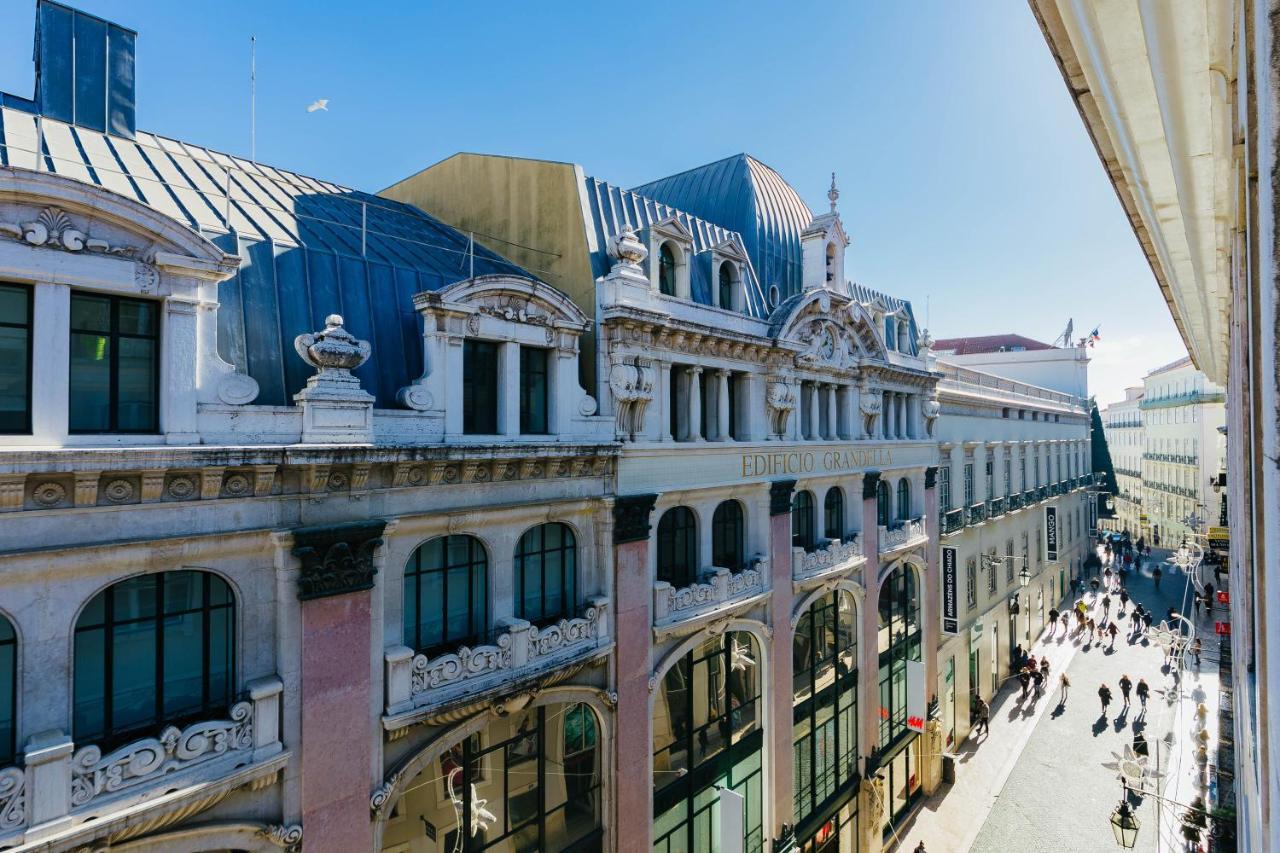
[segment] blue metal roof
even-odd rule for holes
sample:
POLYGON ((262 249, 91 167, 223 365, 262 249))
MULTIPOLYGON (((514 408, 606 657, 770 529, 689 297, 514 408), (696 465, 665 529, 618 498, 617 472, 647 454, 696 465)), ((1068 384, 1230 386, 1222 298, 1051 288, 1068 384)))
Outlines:
POLYGON ((783 300, 802 291, 801 234, 813 219, 813 214, 801 197, 775 170, 746 154, 738 154, 727 158, 636 187, 635 192, 671 205, 740 233, 763 287, 778 285, 783 300))
MULTIPOLYGON (((356 373, 381 407, 394 407, 396 392, 422 374, 422 324, 412 305, 413 293, 440 289, 471 276, 469 237, 415 207, 291 172, 141 131, 129 139, 43 117, 41 168, 95 184, 146 204, 203 234, 223 249, 243 258, 239 273, 219 286, 219 354, 260 383, 259 405, 287 405, 313 372, 293 350, 293 337, 322 328, 327 314, 340 313, 349 332, 372 343, 373 355, 356 373)), ((36 169, 37 117, 25 110, 0 107, 0 165, 36 169)), ((531 278, 531 274, 477 243, 474 248, 475 275, 502 273, 531 278)))
MULTIPOLYGON (((594 229, 596 250, 591 253, 592 270, 596 279, 607 274, 613 261, 608 257, 606 249, 608 238, 619 233, 623 224, 630 224, 637 232, 674 217, 693 235, 694 261, 690 266, 690 288, 693 301, 712 306, 712 270, 707 250, 733 240, 739 241, 742 250, 746 249, 742 236, 736 232, 637 193, 614 186, 594 178, 586 178, 585 183, 592 220, 589 226, 594 229)), ((744 289, 747 297, 746 314, 760 319, 769 315, 764 292, 748 253, 747 274, 744 289)))

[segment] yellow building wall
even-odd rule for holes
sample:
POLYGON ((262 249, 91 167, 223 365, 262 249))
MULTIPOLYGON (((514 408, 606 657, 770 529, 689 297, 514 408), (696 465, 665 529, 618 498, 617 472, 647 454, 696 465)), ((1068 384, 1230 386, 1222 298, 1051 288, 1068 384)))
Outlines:
MULTIPOLYGON (((417 206, 463 232, 473 232, 477 242, 525 268, 539 279, 568 295, 590 318, 595 318, 595 291, 588 250, 586 223, 582 200, 584 190, 583 175, 577 166, 567 163, 465 153, 457 154, 382 190, 382 196, 417 206)), ((588 392, 597 396, 595 363, 596 351, 594 334, 581 337, 580 379, 588 392)))

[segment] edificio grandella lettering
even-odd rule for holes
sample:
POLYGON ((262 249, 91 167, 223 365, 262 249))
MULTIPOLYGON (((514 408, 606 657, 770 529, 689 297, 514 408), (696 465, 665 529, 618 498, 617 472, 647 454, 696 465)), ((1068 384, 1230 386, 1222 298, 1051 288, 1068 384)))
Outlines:
POLYGON ((855 448, 826 450, 821 452, 805 451, 795 451, 742 454, 742 476, 747 478, 807 474, 817 471, 830 472, 840 472, 889 466, 893 465, 891 449, 880 447, 876 448, 855 448))

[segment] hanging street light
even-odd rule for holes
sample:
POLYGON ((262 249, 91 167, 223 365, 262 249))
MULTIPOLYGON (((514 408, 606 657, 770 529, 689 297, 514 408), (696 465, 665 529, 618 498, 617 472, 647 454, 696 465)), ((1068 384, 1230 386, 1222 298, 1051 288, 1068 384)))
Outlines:
POLYGON ((1018 575, 1020 586, 1024 588, 1029 586, 1031 575, 1025 562, 1025 560, 1023 566, 1018 575))
POLYGON ((1111 816, 1111 823, 1116 841, 1123 849, 1133 849, 1136 844, 1137 835, 1140 828, 1140 822, 1134 814, 1126 799, 1122 800, 1111 816))

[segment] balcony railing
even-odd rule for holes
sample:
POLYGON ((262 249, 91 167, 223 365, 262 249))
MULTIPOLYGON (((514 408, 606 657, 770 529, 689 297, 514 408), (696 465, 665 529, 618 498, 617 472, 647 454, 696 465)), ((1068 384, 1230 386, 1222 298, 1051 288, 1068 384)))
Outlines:
POLYGON ((966 519, 966 514, 964 508, 958 508, 947 511, 942 518, 942 535, 949 535, 958 531, 965 527, 966 519))
POLYGON ((1036 500, 1041 501, 1046 500, 1049 496, 1049 490, 1047 486, 1039 486, 1036 490, 1036 500))
POLYGON ((1007 511, 1011 512, 1021 509, 1023 504, 1023 495, 1020 493, 1011 493, 1005 499, 1007 511))
POLYGON ((862 548, 861 535, 855 534, 846 540, 828 540, 812 551, 797 547, 792 549, 793 580, 799 584, 825 579, 830 576, 838 574, 865 560, 862 548))
POLYGON ((145 823, 150 806, 189 802, 193 805, 212 796, 220 799, 230 787, 274 778, 287 761, 280 735, 279 721, 282 680, 273 676, 249 683, 246 698, 230 707, 225 718, 192 723, 183 727, 167 726, 152 737, 143 738, 105 753, 93 744, 76 749, 72 739, 56 730, 32 737, 24 754, 25 767, 0 768, 0 848, 22 843, 23 836, 44 838, 55 831, 75 848, 78 828, 93 830, 106 823, 104 816, 129 814, 132 822, 145 823))
POLYGON ((970 525, 976 525, 981 524, 986 521, 986 503, 977 503, 966 508, 967 523, 970 525))
POLYGON ((925 539, 927 534, 924 517, 904 521, 893 527, 879 526, 878 531, 879 535, 878 550, 883 554, 913 545, 925 539))
POLYGON ((987 512, 988 517, 993 519, 1002 516, 1005 512, 1005 504, 1006 502, 1004 497, 997 497, 989 500, 987 512))
POLYGON ((404 646, 392 647, 385 652, 387 716, 408 725, 402 718, 466 698, 474 698, 495 687, 505 687, 514 682, 590 657, 611 643, 607 619, 609 600, 603 597, 591 597, 578 616, 540 627, 521 619, 505 619, 491 643, 460 647, 455 651, 437 655, 414 654, 413 650, 404 646))
POLYGON ((761 556, 753 560, 750 567, 736 573, 721 567, 711 567, 704 572, 700 581, 682 588, 677 588, 664 581, 654 583, 653 618, 655 628, 666 628, 717 612, 762 594, 767 590, 768 561, 761 556))

